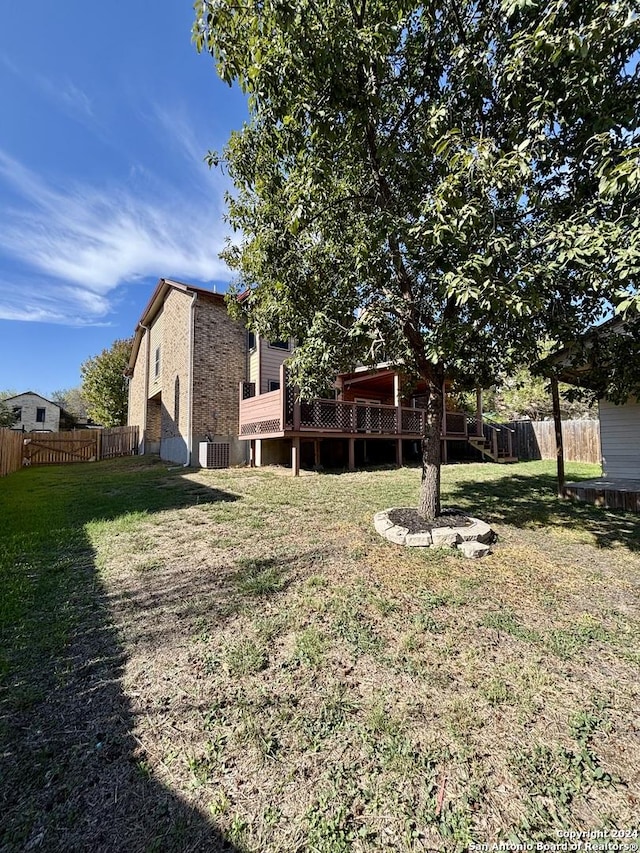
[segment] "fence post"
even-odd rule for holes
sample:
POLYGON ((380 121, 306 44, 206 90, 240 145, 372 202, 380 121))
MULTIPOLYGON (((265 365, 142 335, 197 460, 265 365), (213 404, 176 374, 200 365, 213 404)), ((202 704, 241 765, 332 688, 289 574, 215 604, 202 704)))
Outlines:
POLYGON ((556 444, 557 469, 558 487, 558 496, 563 497, 565 479, 564 460, 564 456, 561 415, 559 398, 558 383, 557 378, 551 377, 551 386, 556 444))

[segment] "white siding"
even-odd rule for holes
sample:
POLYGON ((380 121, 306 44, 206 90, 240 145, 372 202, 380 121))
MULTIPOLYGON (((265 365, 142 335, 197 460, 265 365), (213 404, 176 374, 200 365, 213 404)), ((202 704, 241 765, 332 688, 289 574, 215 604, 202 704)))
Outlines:
POLYGON ((625 405, 616 405, 606 400, 600 400, 600 422, 603 465, 603 471, 606 476, 630 479, 640 479, 640 402, 631 397, 625 405))

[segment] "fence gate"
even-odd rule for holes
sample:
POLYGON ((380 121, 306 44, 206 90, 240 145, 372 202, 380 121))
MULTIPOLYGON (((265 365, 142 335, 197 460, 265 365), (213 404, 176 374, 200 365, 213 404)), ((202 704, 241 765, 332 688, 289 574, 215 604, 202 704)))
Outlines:
POLYGON ((53 433, 49 435, 45 434, 26 434, 24 442, 24 464, 30 465, 51 464, 59 464, 69 462, 92 461, 98 458, 98 436, 96 432, 87 430, 75 434, 53 433))

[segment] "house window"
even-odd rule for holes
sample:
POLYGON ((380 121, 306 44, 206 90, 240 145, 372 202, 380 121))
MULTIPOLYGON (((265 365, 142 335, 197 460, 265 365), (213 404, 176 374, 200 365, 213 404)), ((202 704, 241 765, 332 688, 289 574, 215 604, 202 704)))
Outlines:
POLYGON ((36 411, 36 422, 39 423, 44 423, 45 421, 46 413, 46 409, 44 408, 37 408, 36 411))
POLYGON ((13 407, 13 412, 15 419, 16 422, 20 422, 22 419, 22 407, 16 406, 13 407))
POLYGON ((280 389, 280 384, 279 380, 269 380, 268 387, 269 385, 269 391, 276 391, 280 389))
POLYGON ((156 378, 160 376, 160 364, 161 366, 160 346, 158 346, 155 351, 155 365, 154 374, 156 378))
POLYGON ((256 347, 256 337, 254 332, 250 331, 247 334, 247 346, 249 351, 253 351, 256 347))
POLYGON ((289 351, 289 341, 275 341, 268 344, 272 348, 276 348, 289 351))

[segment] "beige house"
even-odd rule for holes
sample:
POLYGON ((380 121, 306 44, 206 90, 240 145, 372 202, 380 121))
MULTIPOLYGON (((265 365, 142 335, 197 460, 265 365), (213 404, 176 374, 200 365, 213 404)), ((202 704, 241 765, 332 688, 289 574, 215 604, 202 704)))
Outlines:
POLYGON ((127 372, 129 379, 128 424, 140 427, 140 452, 157 453, 165 460, 186 465, 199 463, 200 442, 208 442, 217 468, 243 463, 247 455, 245 446, 238 438, 238 386, 247 373, 247 334, 243 327, 228 315, 223 296, 206 289, 163 278, 159 282, 135 329, 134 344, 127 372))
POLYGON ((3 400, 6 407, 14 413, 16 420, 12 429, 28 432, 36 431, 41 432, 59 432, 62 409, 59 405, 44 398, 40 395, 29 391, 3 400))

